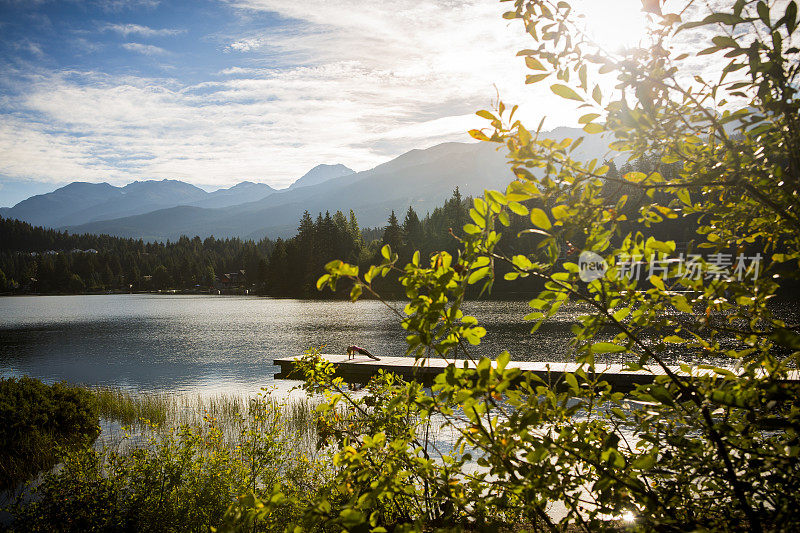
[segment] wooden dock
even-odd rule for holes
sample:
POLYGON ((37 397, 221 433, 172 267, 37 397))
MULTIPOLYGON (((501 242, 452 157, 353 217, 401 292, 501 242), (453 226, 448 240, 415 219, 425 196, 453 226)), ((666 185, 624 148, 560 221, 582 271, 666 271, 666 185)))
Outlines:
MULTIPOLYGON (((365 383, 380 370, 394 373, 406 379, 415 379, 426 384, 431 384, 436 376, 448 365, 447 361, 437 358, 428 359, 423 366, 415 365, 414 359, 409 357, 382 357, 377 361, 361 355, 349 360, 347 355, 333 354, 320 354, 323 358, 331 362, 335 367, 336 375, 349 382, 365 383)), ((626 370, 625 364, 595 364, 595 375, 601 375, 615 390, 624 391, 632 390, 636 385, 652 383, 656 376, 667 374, 661 367, 650 365, 639 371, 626 370)), ((518 368, 524 373, 534 373, 547 383, 554 384, 561 382, 564 374, 576 372, 580 366, 575 363, 551 362, 520 362, 510 361, 506 368, 518 368)), ((275 375, 275 379, 303 379, 295 371, 294 364, 295 358, 274 359, 274 364, 280 367, 280 373, 275 375)), ((709 370, 694 368, 691 374, 696 376, 712 374, 709 370)), ((790 377, 790 382, 800 385, 800 372, 794 371, 790 377)), ((678 367, 668 367, 677 375, 688 376, 678 367)), ((460 367, 466 361, 458 360, 457 363, 460 367)), ((470 362, 471 367, 476 366, 470 362)))

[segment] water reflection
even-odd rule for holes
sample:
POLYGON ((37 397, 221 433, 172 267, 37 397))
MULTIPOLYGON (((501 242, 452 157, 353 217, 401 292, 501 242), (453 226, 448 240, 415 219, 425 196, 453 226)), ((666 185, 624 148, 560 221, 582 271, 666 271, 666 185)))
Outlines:
MULTIPOLYGON (((343 302, 285 300, 250 297, 129 295, 0 297, 0 371, 4 375, 30 375, 50 381, 61 380, 78 383, 110 385, 145 391, 258 391, 260 387, 274 384, 273 358, 299 354, 308 347, 321 347, 324 351, 342 352, 349 343, 367 346, 375 354, 402 355, 406 349, 405 335, 395 315, 381 303, 373 301, 343 302)), ((484 344, 474 351, 476 355, 491 355, 508 348, 519 359, 536 359, 536 346, 526 334, 529 328, 523 321, 526 303, 490 302, 474 310, 491 332, 484 344)), ((553 353, 544 353, 544 358, 553 358, 553 353)))
MULTIPOLYGON (((0 297, 0 372, 4 375, 29 375, 50 381, 61 380, 76 383, 111 385, 145 391, 257 392, 263 386, 275 385, 273 358, 296 355, 311 346, 342 354, 349 344, 363 345, 377 355, 404 355, 406 334, 395 315, 379 301, 344 302, 287 300, 251 297, 134 295, 99 295, 89 296, 0 297)), ((522 319, 530 311, 526 302, 495 301, 466 304, 464 312, 475 315, 489 332, 480 346, 471 348, 473 356, 494 356, 507 349, 516 361, 565 361, 571 359, 570 328, 576 316, 587 310, 575 304, 566 304, 559 315, 545 323, 535 335, 530 335, 530 324, 522 319)), ((397 302, 401 311, 405 303, 397 302)))

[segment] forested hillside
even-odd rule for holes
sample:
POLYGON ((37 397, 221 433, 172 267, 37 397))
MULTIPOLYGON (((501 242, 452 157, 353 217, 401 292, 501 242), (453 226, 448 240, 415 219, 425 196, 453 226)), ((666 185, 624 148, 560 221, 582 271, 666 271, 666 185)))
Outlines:
POLYGON ((291 297, 314 297, 319 295, 314 285, 325 264, 334 258, 345 257, 365 265, 376 259, 382 245, 387 244, 404 254, 414 249, 429 251, 444 249, 454 250, 458 243, 449 232, 450 228, 461 228, 468 218, 467 203, 456 189, 452 198, 423 218, 409 207, 401 222, 393 212, 386 227, 361 230, 353 211, 347 217, 341 212, 318 214, 315 220, 307 211, 299 222, 297 235, 291 239, 272 241, 266 238, 256 242, 249 240, 181 237, 177 242, 153 243, 104 235, 75 235, 35 226, 15 220, 0 219, 0 292, 27 293, 74 293, 108 291, 187 290, 256 291, 261 294, 291 297))
MULTIPOLYGON (((153 243, 104 235, 76 235, 38 227, 14 220, 0 220, 0 292, 31 293, 72 293, 110 291, 182 290, 244 292, 286 297, 322 297, 314 285, 328 261, 340 259, 365 267, 379 260, 381 246, 388 244, 399 254, 403 265, 417 249, 424 258, 437 251, 456 253, 464 225, 470 222, 469 209, 471 198, 463 198, 457 187, 447 202, 421 217, 411 206, 403 213, 392 212, 384 227, 361 229, 354 211, 319 214, 314 218, 307 210, 300 220, 294 238, 252 241, 235 238, 226 239, 181 237, 175 242, 153 243)), ((623 225, 632 229, 643 224, 635 214, 641 204, 652 200, 633 187, 610 183, 603 195, 609 204, 618 202, 623 195, 629 197, 623 211, 629 214, 629 221, 623 225)), ((536 255, 539 239, 536 234, 519 234, 525 227, 524 220, 515 217, 500 246, 508 253, 536 255)), ((692 217, 659 223, 658 237, 682 243, 690 239, 697 227, 692 217)), ((674 166, 641 158, 635 168, 627 165, 618 170, 611 162, 610 177, 617 177, 625 173, 658 171, 668 178, 674 171, 674 166)), ((493 294, 497 296, 507 295, 513 286, 502 282, 503 266, 497 265, 499 275, 493 294)), ((376 283, 384 294, 401 295, 403 287, 381 280, 376 283)), ((536 288, 534 280, 513 284, 515 293, 525 293, 536 288)), ((577 234, 569 238, 573 253, 581 249, 583 235, 577 234)))
POLYGON ((79 293, 83 292, 207 288, 215 286, 220 275, 241 270, 257 275, 259 263, 272 249, 272 242, 266 239, 257 242, 234 239, 217 240, 212 237, 204 239, 183 237, 174 243, 146 243, 140 240, 126 239, 107 236, 75 235, 32 226, 28 223, 3 219, 0 225, 0 291, 47 293, 79 293))

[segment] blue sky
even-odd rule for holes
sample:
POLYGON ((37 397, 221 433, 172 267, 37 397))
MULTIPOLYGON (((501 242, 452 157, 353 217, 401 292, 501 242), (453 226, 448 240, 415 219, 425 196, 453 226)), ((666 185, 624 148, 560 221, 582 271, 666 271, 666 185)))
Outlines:
MULTIPOLYGON (((486 126, 473 112, 490 107, 497 90, 506 102, 522 104, 522 117, 534 122, 546 113, 550 126, 574 123, 574 107, 545 90, 524 86, 524 67, 515 52, 529 44, 519 24, 501 18, 508 5, 494 0, 341 0, 335 3, 328 0, 0 0, 0 207, 73 181, 109 182, 118 186, 138 179, 180 179, 211 190, 249 179, 283 188, 319 163, 342 163, 356 170, 365 170, 409 150, 447 141, 468 141, 467 129, 486 126)), ((636 0, 625 0, 625 9, 616 13, 638 15, 636 0)))

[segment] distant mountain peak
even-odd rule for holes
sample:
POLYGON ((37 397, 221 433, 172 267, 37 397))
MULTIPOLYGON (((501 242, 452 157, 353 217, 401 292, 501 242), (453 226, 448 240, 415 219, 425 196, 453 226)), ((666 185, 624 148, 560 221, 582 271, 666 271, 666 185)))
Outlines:
POLYGON ((289 189, 294 189, 300 187, 304 187, 316 185, 332 179, 338 178, 356 173, 356 172, 342 164, 319 164, 313 168, 296 181, 290 185, 289 189))
POLYGON ((235 191, 245 189, 251 189, 255 188, 269 190, 275 190, 267 184, 246 180, 238 183, 226 189, 220 189, 215 192, 224 191, 235 191))
MULTIPOLYGON (((86 189, 105 190, 109 190, 117 188, 106 182, 99 183, 76 181, 77 182, 72 182, 59 188, 54 190, 53 192, 62 191, 69 191, 86 189)), ((44 193, 47 194, 53 194, 51 193, 44 193)), ((38 196, 43 196, 41 195, 35 195, 38 196)))
POLYGON ((224 188, 208 193, 206 197, 198 201, 190 203, 194 206, 210 208, 220 208, 260 200, 269 195, 275 192, 275 189, 264 183, 258 183, 250 181, 242 181, 228 188, 224 188))

